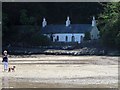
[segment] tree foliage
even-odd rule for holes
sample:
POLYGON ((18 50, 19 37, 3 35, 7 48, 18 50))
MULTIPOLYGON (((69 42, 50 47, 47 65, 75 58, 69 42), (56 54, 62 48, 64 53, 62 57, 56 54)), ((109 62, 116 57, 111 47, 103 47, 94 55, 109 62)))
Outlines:
MULTIPOLYGON (((36 33, 41 30, 40 29, 42 25, 41 24, 43 17, 47 18, 48 24, 64 24, 67 16, 70 16, 71 22, 74 23, 91 23, 91 19, 93 15, 98 15, 103 9, 103 7, 98 3, 97 2, 93 3, 81 3, 83 2, 77 3, 73 3, 57 2, 47 3, 37 2, 33 3, 27 2, 18 2, 20 3, 14 2, 3 2, 2 5, 2 11, 6 14, 4 15, 3 13, 3 40, 4 42, 13 43, 19 43, 19 42, 23 43, 27 43, 33 45, 46 45, 49 43, 49 39, 46 37, 39 34, 40 35, 33 35, 33 33, 31 35, 31 32, 27 33, 20 34, 18 31, 18 29, 16 30, 14 30, 10 28, 11 26, 22 25, 27 25, 25 26, 33 25, 35 26, 34 31, 35 31, 34 33, 36 33), (92 8, 91 9, 91 10, 88 9, 92 8), (39 28, 37 27, 38 25, 39 27, 39 28), (31 39, 31 44, 30 42, 31 39)), ((29 30, 29 31, 31 30, 27 29, 25 30, 29 30)))
POLYGON ((7 34, 8 28, 7 23, 8 25, 9 20, 8 17, 9 16, 5 13, 2 14, 2 18, 3 24, 2 22, 3 29, 2 27, 3 31, 3 35, 2 33, 3 36, 7 34))
POLYGON ((85 35, 84 40, 90 40, 91 39, 90 36, 90 32, 86 32, 85 35))
POLYGON ((27 14, 27 10, 26 9, 22 9, 20 12, 20 23, 23 25, 30 25, 35 23, 35 18, 32 16, 29 17, 27 14))
POLYGON ((21 13, 24 14, 26 14, 28 17, 31 16, 35 18, 35 24, 36 22, 39 26, 41 23, 41 21, 44 16, 48 21, 50 24, 63 23, 61 24, 65 23, 66 17, 69 16, 70 16, 70 18, 73 24, 74 23, 91 23, 91 19, 93 15, 97 16, 102 10, 103 12, 103 6, 100 6, 102 5, 96 2, 76 2, 78 3, 72 2, 43 2, 45 3, 39 2, 18 2, 20 3, 16 2, 3 2, 2 5, 2 10, 6 13, 8 14, 10 20, 9 24, 13 24, 16 25, 21 24, 20 19, 20 17, 21 13), (22 12, 20 12, 21 10, 22 12))
POLYGON ((101 28, 101 32, 100 30, 101 34, 101 38, 102 42, 105 46, 114 47, 118 47, 120 46, 119 39, 120 25, 119 26, 120 22, 120 7, 119 9, 120 5, 120 2, 109 2, 106 6, 103 13, 100 14, 99 19, 99 24, 101 28))
POLYGON ((48 37, 43 35, 37 34, 38 35, 33 35, 31 38, 29 43, 32 45, 37 46, 46 46, 50 45, 51 42, 49 38, 48 37))
POLYGON ((3 22, 2 25, 2 37, 4 45, 6 43, 12 43, 14 41, 16 41, 17 34, 18 36, 17 30, 12 30, 9 25, 9 21, 8 14, 3 12, 2 17, 3 22))

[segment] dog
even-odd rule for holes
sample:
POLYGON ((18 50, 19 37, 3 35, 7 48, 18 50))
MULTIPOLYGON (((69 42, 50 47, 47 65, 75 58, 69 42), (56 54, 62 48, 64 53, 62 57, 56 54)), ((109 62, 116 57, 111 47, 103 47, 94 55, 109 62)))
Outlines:
POLYGON ((13 71, 11 72, 15 71, 15 67, 16 68, 14 65, 12 68, 11 66, 8 70, 8 72, 10 72, 13 71))

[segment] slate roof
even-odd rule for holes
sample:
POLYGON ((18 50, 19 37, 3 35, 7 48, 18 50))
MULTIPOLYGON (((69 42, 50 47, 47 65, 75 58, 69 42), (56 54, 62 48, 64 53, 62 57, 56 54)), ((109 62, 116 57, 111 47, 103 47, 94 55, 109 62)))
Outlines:
POLYGON ((91 24, 71 24, 71 25, 67 27, 64 25, 47 25, 46 27, 42 27, 41 32, 43 34, 49 34, 53 33, 51 34, 58 33, 81 33, 90 32, 92 28, 91 24))

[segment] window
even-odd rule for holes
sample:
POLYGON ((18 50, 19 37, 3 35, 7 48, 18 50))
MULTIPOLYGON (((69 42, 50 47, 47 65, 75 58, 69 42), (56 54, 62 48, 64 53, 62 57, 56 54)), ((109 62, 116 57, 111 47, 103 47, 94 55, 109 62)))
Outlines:
POLYGON ((72 36, 72 42, 75 42, 75 38, 76 37, 72 36))
POLYGON ((50 38, 52 42, 53 40, 53 35, 51 33, 50 38))
POLYGON ((66 43, 68 40, 68 36, 66 36, 66 43))

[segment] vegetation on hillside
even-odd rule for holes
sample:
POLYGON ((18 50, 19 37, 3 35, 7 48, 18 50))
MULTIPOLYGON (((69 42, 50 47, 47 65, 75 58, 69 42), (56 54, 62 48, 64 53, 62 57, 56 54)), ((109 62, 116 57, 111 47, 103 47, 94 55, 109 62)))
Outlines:
MULTIPOLYGON (((37 28, 37 26, 41 27, 41 24, 43 17, 46 17, 48 22, 48 24, 64 24, 67 16, 70 16, 71 22, 74 23, 91 23, 92 17, 93 15, 97 17, 98 16, 97 20, 99 27, 101 39, 102 44, 107 47, 113 48, 114 47, 120 48, 120 2, 116 2, 100 3, 57 3, 33 3, 13 3, 5 2, 4 1, 2 10, 3 12, 2 16, 3 22, 3 44, 10 43, 14 43, 14 42, 18 43, 19 42, 28 44, 33 45, 48 45, 50 44, 50 40, 47 37, 40 34, 40 29, 37 28), (14 30, 9 27, 14 26, 16 25, 32 25, 36 27, 32 33, 27 30, 28 32, 29 33, 19 34, 18 30, 14 30)), ((89 33, 86 33, 86 35, 85 40, 89 40, 89 33)))
POLYGON ((3 44, 13 44, 22 43, 23 45, 27 44, 32 45, 39 45, 37 46, 44 45, 49 45, 50 43, 49 39, 46 37, 40 34, 40 31, 42 20, 44 16, 47 20, 49 25, 50 24, 64 24, 67 16, 70 16, 71 22, 74 23, 91 23, 92 17, 93 15, 97 16, 103 9, 103 8, 100 3, 82 3, 84 2, 78 3, 67 3, 63 2, 59 3, 42 3, 34 2, 36 3, 28 2, 24 3, 22 2, 16 3, 18 2, 3 2, 2 13, 3 11, 3 44), (11 26, 15 26, 18 25, 24 25, 28 26, 31 25, 35 27, 33 31, 35 32, 32 32, 28 29, 26 29, 27 33, 24 33, 20 34, 18 29, 12 29, 11 26), (38 25, 40 28, 37 28, 38 25), (90 9, 92 10, 87 10, 90 9))
POLYGON ((104 45, 108 47, 120 48, 120 2, 111 2, 107 3, 107 4, 104 9, 104 12, 99 15, 99 20, 98 18, 99 24, 101 35, 101 40, 103 44, 104 45))

